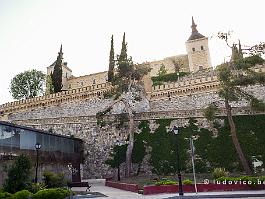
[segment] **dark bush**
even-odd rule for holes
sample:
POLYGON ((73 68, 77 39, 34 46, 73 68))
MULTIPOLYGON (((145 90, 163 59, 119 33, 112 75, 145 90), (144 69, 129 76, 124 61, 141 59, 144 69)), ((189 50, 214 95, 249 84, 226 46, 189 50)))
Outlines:
POLYGON ((68 196, 70 196, 70 190, 58 188, 54 189, 46 189, 38 191, 37 193, 32 196, 32 199, 63 199, 67 197, 68 196))
POLYGON ((33 193, 37 193, 39 191, 47 188, 46 184, 42 182, 43 183, 31 183, 26 189, 31 192, 33 193))
POLYGON ((160 85, 164 82, 174 82, 178 80, 178 78, 188 75, 190 73, 184 72, 180 72, 179 74, 175 73, 171 73, 158 76, 157 76, 151 78, 155 86, 156 85, 160 85))
POLYGON ((265 61, 263 58, 258 55, 254 55, 247 57, 237 60, 236 60, 234 64, 237 69, 247 69, 258 64, 262 65, 265 61))
POLYGON ((8 177, 4 185, 4 190, 10 193, 14 193, 21 190, 25 189, 30 182, 31 174, 31 162, 28 156, 21 154, 23 155, 18 156, 15 162, 12 166, 8 171, 8 177))
POLYGON ((23 191, 16 192, 14 195, 14 199, 28 199, 31 194, 32 196, 32 193, 27 190, 21 190, 23 191))
POLYGON ((64 175, 61 173, 57 174, 47 171, 43 173, 44 181, 44 182, 48 189, 49 188, 55 188, 62 187, 66 186, 66 180, 64 179, 64 175))
POLYGON ((0 192, 0 199, 14 199, 12 194, 11 194, 7 192, 0 192))

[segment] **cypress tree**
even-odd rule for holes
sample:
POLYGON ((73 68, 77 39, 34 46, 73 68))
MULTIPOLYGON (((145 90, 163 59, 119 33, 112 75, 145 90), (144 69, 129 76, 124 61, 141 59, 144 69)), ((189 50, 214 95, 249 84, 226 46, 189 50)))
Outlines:
POLYGON ((122 62, 126 62, 127 60, 127 44, 125 40, 125 33, 124 31, 122 45, 121 52, 119 56, 119 61, 122 62))
POLYGON ((54 70, 52 74, 52 83, 54 90, 55 93, 60 92, 61 92, 62 88, 62 63, 63 55, 62 50, 62 46, 61 44, 60 52, 58 54, 57 59, 55 63, 54 70))
POLYGON ((127 51, 127 44, 125 38, 125 34, 124 32, 123 38, 121 52, 119 56, 118 57, 118 66, 119 76, 122 77, 128 77, 132 74, 133 66, 132 60, 130 56, 130 58, 128 58, 127 51))
POLYGON ((109 58, 109 64, 108 77, 108 81, 111 82, 113 81, 114 73, 115 62, 114 59, 114 45, 113 40, 113 36, 112 34, 111 41, 111 46, 109 58))

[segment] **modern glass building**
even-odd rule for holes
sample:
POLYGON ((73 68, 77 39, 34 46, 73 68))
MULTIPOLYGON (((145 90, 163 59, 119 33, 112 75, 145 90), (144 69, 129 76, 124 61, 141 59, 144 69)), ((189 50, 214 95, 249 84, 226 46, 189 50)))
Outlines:
POLYGON ((40 163, 45 164, 58 163, 64 165, 71 164, 74 168, 78 170, 72 177, 72 180, 76 181, 80 181, 80 165, 83 160, 83 143, 81 139, 65 136, 55 134, 44 131, 22 126, 6 122, 0 121, 0 159, 2 160, 6 159, 13 158, 21 154, 28 154, 34 161, 36 158, 36 151, 35 147, 36 143, 41 144, 41 148, 39 151, 39 159, 40 163))

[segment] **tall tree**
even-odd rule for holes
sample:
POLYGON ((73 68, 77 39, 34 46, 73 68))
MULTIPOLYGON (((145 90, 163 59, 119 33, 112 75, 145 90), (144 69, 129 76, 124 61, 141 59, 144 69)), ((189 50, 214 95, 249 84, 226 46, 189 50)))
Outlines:
POLYGON ((113 149, 112 153, 110 155, 110 159, 109 159, 104 162, 109 165, 112 168, 117 169, 118 180, 120 180, 120 165, 125 162, 126 152, 126 145, 120 145, 122 146, 116 145, 113 149))
POLYGON ((32 166, 30 158, 26 155, 22 154, 17 157, 14 163, 8 171, 8 177, 5 182, 4 186, 4 190, 11 193, 15 193, 16 192, 24 189, 30 184, 31 168, 32 166))
POLYGON ((230 128, 232 140, 241 163, 246 173, 250 175, 251 170, 248 162, 244 154, 237 136, 236 127, 232 114, 232 108, 230 102, 239 100, 243 98, 249 100, 253 108, 259 108, 264 107, 264 103, 256 98, 252 95, 244 90, 245 86, 260 84, 265 84, 265 72, 256 72, 251 68, 257 64, 264 64, 264 61, 259 55, 264 52, 265 43, 262 43, 242 50, 240 43, 238 49, 236 44, 230 45, 228 41, 229 33, 219 33, 219 38, 224 39, 227 45, 231 48, 232 52, 231 60, 228 62, 219 66, 218 69, 218 76, 220 83, 220 87, 219 96, 224 99, 225 107, 230 128), (251 53, 251 56, 243 58, 243 50, 251 53))
POLYGON ((162 63, 158 72, 158 76, 163 76, 167 74, 167 71, 165 65, 162 63))
POLYGON ((30 70, 20 73, 14 77, 11 81, 10 88, 10 94, 11 92, 13 98, 18 100, 21 99, 25 99, 35 97, 40 95, 43 94, 43 89, 45 81, 45 75, 42 71, 38 71, 34 69, 32 70, 30 70))
POLYGON ((150 66, 146 64, 140 65, 135 65, 132 60, 132 58, 127 56, 127 44, 125 40, 125 32, 123 38, 122 47, 120 55, 117 55, 117 66, 118 70, 115 76, 113 84, 114 102, 109 106, 102 111, 97 114, 98 121, 102 121, 103 116, 111 111, 114 105, 121 102, 124 106, 123 112, 127 115, 128 120, 126 121, 127 125, 126 130, 129 134, 129 138, 126 153, 126 177, 129 177, 131 171, 132 157, 132 153, 134 145, 134 115, 133 111, 134 101, 137 101, 146 99, 146 95, 142 81, 143 76, 147 74, 150 70, 150 66))
POLYGON ((113 40, 113 36, 112 34, 111 41, 111 46, 109 58, 109 64, 108 77, 108 81, 111 82, 113 81, 114 73, 115 62, 114 57, 114 45, 113 40))
POLYGON ((54 90, 52 82, 52 73, 49 75, 47 75, 46 80, 46 92, 45 93, 46 95, 54 93, 54 90))
POLYGON ((120 76, 121 77, 128 78, 132 75, 133 71, 133 66, 132 59, 130 56, 128 59, 127 50, 127 44, 125 38, 125 32, 123 35, 122 47, 121 50, 120 55, 117 56, 118 60, 118 72, 120 76))
POLYGON ((52 83, 54 90, 55 93, 60 92, 61 92, 62 88, 62 63, 63 55, 62 50, 62 46, 61 44, 60 51, 58 54, 57 59, 55 63, 54 69, 52 75, 52 83))

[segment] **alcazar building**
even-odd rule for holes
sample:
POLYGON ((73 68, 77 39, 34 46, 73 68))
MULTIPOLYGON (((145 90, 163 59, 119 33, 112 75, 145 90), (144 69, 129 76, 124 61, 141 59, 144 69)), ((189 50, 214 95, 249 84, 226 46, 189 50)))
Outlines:
MULTIPOLYGON (((107 71, 76 77, 72 76, 72 71, 66 62, 62 62, 63 88, 62 92, 36 97, 28 99, 24 99, 0 105, 0 120, 11 122, 15 124, 22 125, 52 132, 63 135, 71 135, 84 141, 84 161, 81 167, 83 178, 100 178, 109 176, 112 171, 105 163, 117 139, 126 140, 128 133, 126 129, 117 129, 114 123, 101 127, 97 123, 96 114, 108 108, 115 100, 111 98, 104 98, 104 94, 112 89, 111 85, 107 80, 107 71)), ((149 121, 150 125, 150 131, 154 132, 158 125, 156 121, 162 119, 170 119, 170 124, 168 129, 175 125, 181 127, 189 125, 189 118, 196 118, 198 127, 210 129, 212 125, 209 124, 204 117, 203 111, 209 104, 214 103, 219 107, 218 116, 225 116, 226 112, 224 106, 223 99, 219 97, 218 92, 220 85, 217 75, 211 64, 210 50, 208 44, 208 38, 199 32, 193 19, 192 18, 191 35, 187 37, 186 46, 187 54, 168 57, 158 61, 149 62, 152 70, 144 79, 145 87, 148 96, 145 100, 133 102, 133 112, 136 131, 140 121, 149 121), (153 85, 151 78, 158 75, 158 72, 162 65, 166 67, 167 73, 172 73, 176 72, 174 63, 180 63, 179 71, 190 73, 174 82, 165 82, 161 85, 153 85)), ((243 116, 253 114, 259 114, 250 109, 249 101, 240 100, 231 104, 233 114, 243 116)), ((259 85, 247 87, 245 90, 252 93, 261 100, 265 101, 265 86, 259 85)), ((107 119, 110 119, 124 112, 124 104, 116 103, 107 119)), ((147 173, 151 171, 147 160, 142 165, 141 171, 147 173)), ((252 70, 265 72, 265 65, 257 65, 252 70)), ((67 165, 60 164, 58 165, 47 165, 53 167, 67 170, 67 165)), ((42 145, 53 146, 51 140, 44 140, 42 145)), ((50 75, 55 65, 53 64, 47 68, 47 74, 50 75)), ((211 131, 214 138, 219 135, 211 131)), ((63 53, 61 48, 59 53, 63 53)))
MULTIPOLYGON (((192 31, 190 36, 186 42, 186 48, 187 54, 173 56, 167 57, 162 60, 150 62, 149 63, 152 69, 149 75, 151 76, 157 76, 159 70, 162 64, 164 65, 168 73, 175 73, 174 61, 181 64, 180 72, 189 72, 193 73, 203 69, 212 68, 211 62, 210 53, 208 42, 208 37, 205 36, 198 32, 197 27, 192 17, 192 25, 191 27, 192 31)), ((63 76, 62 78, 63 90, 68 90, 80 88, 100 84, 107 83, 108 77, 107 71, 100 72, 92 74, 76 77, 72 76, 72 71, 67 64, 67 62, 63 62, 62 66, 63 76)), ((55 62, 47 68, 47 75, 52 74, 55 63, 55 62)), ((62 49, 62 45, 59 53, 63 54, 62 49)))

